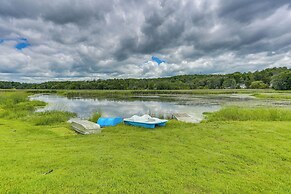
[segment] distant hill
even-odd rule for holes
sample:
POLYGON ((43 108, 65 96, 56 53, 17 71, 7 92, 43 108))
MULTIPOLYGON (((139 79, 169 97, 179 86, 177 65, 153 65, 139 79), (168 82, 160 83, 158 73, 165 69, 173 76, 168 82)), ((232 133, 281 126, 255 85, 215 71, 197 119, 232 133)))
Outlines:
POLYGON ((277 68, 270 68, 260 71, 243 73, 237 72, 229 74, 211 75, 202 75, 198 74, 190 75, 182 75, 165 78, 141 79, 110 79, 104 80, 82 81, 53 81, 41 83, 24 83, 14 82, 0 81, 0 89, 66 89, 75 90, 84 89, 115 90, 169 90, 202 89, 234 89, 245 88, 260 89, 272 87, 279 90, 281 89, 286 90, 291 89, 291 70, 286 67, 281 67, 277 68))

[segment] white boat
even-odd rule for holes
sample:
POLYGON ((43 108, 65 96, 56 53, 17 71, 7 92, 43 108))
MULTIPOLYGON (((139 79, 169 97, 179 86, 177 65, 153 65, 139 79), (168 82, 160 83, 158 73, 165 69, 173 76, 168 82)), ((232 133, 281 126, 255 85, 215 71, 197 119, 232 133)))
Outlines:
POLYGON ((146 128, 150 128, 152 129, 156 127, 166 126, 165 125, 168 120, 164 120, 152 117, 148 115, 139 116, 135 115, 130 118, 128 118, 124 119, 124 123, 128 125, 137 126, 146 128))
POLYGON ((71 123, 72 129, 81 134, 87 135, 88 134, 102 133, 101 132, 101 130, 100 125, 86 120, 76 119, 71 119, 67 122, 71 123))

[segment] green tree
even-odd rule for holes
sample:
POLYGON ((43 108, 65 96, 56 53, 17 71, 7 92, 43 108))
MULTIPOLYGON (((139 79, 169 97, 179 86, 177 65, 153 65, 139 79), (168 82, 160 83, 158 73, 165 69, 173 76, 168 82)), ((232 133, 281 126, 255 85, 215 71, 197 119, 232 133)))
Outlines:
POLYGON ((291 73, 290 71, 288 72, 283 72, 277 75, 273 76, 271 83, 273 88, 277 90, 291 90, 291 73))
POLYGON ((253 81, 250 86, 251 89, 262 89, 269 88, 269 86, 262 81, 253 81))
POLYGON ((222 87, 225 89, 235 89, 236 87, 236 83, 235 79, 231 78, 226 78, 223 82, 222 87))
POLYGON ((206 82, 209 89, 220 89, 222 85, 223 79, 220 77, 214 76, 216 77, 213 77, 209 78, 206 82))

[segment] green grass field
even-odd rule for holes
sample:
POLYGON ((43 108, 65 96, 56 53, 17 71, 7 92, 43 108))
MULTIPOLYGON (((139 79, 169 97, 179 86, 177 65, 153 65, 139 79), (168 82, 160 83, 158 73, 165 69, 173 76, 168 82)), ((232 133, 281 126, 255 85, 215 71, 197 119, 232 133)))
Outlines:
POLYGON ((73 114, 69 113, 56 112, 48 113, 32 113, 36 106, 43 106, 44 103, 27 101, 27 92, 6 93, 0 93, 0 193, 291 193, 291 130, 290 111, 285 109, 273 109, 263 115, 264 109, 253 110, 230 107, 208 116, 209 120, 199 124, 190 124, 174 121, 170 121, 167 126, 153 130, 127 126, 122 124, 116 127, 106 128, 100 134, 84 136, 74 133, 65 121, 73 114), (245 115, 239 119, 231 114, 240 114, 245 115), (262 115, 256 118, 246 115, 259 114, 262 115))

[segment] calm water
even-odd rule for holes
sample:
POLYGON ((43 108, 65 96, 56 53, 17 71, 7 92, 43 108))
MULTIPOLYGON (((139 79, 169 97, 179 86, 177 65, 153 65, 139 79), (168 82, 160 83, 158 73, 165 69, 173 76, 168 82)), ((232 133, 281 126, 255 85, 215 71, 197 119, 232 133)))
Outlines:
POLYGON ((189 95, 167 96, 140 96, 123 99, 102 99, 96 98, 92 99, 84 98, 74 98, 70 99, 66 97, 54 95, 36 95, 31 97, 32 100, 40 100, 48 103, 47 106, 36 111, 47 111, 56 110, 67 111, 77 113, 78 117, 83 118, 89 118, 93 113, 98 112, 102 113, 103 116, 108 117, 112 117, 117 116, 125 118, 134 115, 140 115, 147 114, 168 117, 175 113, 187 113, 197 122, 202 121, 204 112, 213 112, 219 110, 224 105, 254 106, 290 106, 291 101, 287 102, 273 101, 259 100, 249 95, 241 94, 235 94, 233 95, 189 95))
POLYGON ((165 102, 163 98, 155 97, 137 97, 130 100, 96 99, 88 99, 76 98, 70 99, 66 97, 54 95, 37 95, 31 97, 31 100, 38 100, 43 101, 48 103, 47 106, 38 110, 38 112, 55 110, 68 111, 77 113, 78 117, 84 118, 88 118, 95 112, 101 112, 103 116, 109 117, 113 116, 126 117, 130 117, 133 115, 141 115, 146 114, 161 115, 166 117, 171 115, 174 113, 187 113, 191 116, 198 122, 203 118, 203 112, 213 112, 219 110, 221 106, 217 103, 212 101, 208 101, 208 103, 202 102, 199 100, 194 100, 189 101, 189 99, 178 99, 174 98, 165 102))

